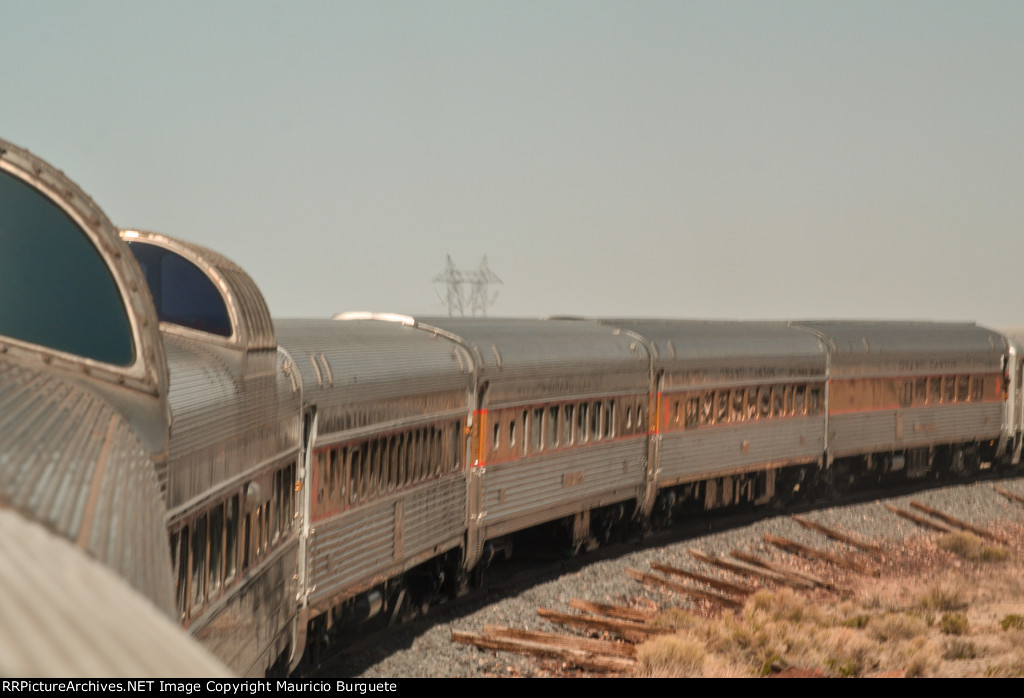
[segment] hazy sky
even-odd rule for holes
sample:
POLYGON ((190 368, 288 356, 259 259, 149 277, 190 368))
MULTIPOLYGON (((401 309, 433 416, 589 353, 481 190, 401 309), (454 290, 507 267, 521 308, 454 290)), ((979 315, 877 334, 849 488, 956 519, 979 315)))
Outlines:
POLYGON ((908 2, 488 1, 444 2, 53 2, 0 0, 3 72, 0 136, 41 155, 81 185, 119 226, 154 229, 217 249, 249 270, 277 316, 324 316, 347 309, 439 314, 444 310, 431 282, 450 254, 459 266, 472 269, 484 254, 504 283, 491 315, 571 314, 727 318, 904 318, 973 320, 990 324, 1023 324, 1020 241, 1024 207, 1024 2, 908 2))

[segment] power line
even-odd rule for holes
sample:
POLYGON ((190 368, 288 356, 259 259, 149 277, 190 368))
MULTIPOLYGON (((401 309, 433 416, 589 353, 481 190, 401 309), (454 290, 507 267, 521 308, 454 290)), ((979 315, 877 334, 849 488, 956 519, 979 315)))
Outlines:
POLYGON ((493 305, 498 295, 498 290, 494 290, 493 294, 488 291, 490 286, 503 284, 502 280, 489 268, 486 256, 483 256, 477 268, 472 270, 459 270, 455 265, 450 255, 447 255, 445 269, 431 280, 436 284, 443 284, 444 292, 435 288, 441 301, 447 306, 449 316, 465 316, 465 309, 468 304, 471 316, 486 317, 488 307, 493 305))

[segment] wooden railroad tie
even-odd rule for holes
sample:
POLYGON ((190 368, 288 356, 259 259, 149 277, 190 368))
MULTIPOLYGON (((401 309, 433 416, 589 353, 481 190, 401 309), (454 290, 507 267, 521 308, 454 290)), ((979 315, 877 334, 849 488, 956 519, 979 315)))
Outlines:
POLYGON ((632 658, 600 655, 571 646, 571 643, 555 643, 554 641, 528 640, 509 637, 499 637, 452 630, 451 641, 466 644, 471 644, 482 649, 504 651, 531 656, 557 659, 588 670, 623 673, 633 671, 638 663, 632 658))
POLYGON ((605 616, 622 620, 627 620, 644 623, 649 622, 657 616, 657 611, 645 611, 624 606, 604 604, 574 598, 569 601, 570 608, 597 616, 605 616))
POLYGON ((945 524, 939 522, 914 513, 908 510, 900 509, 887 503, 884 505, 889 511, 914 522, 922 526, 945 533, 950 533, 954 530, 945 524))
POLYGON ((1003 537, 939 511, 915 500, 911 500, 910 506, 955 527, 974 533, 980 537, 1006 545, 1010 542, 1003 537))
POLYGON ((1024 496, 1015 493, 1000 487, 994 486, 995 491, 1005 497, 1011 501, 1024 504, 1024 496))
MULTIPOLYGON (((629 642, 592 638, 487 624, 482 634, 452 630, 451 641, 486 649, 559 660, 580 668, 592 671, 624 673, 636 669, 636 645, 629 642)), ((614 633, 627 640, 640 642, 654 635, 672 633, 670 629, 650 626, 645 622, 655 617, 655 613, 619 606, 591 602, 573 598, 570 602, 571 607, 600 615, 591 615, 563 613, 549 609, 538 609, 538 614, 549 621, 592 631, 614 633)))
POLYGON ((688 553, 696 559, 705 563, 725 569, 738 574, 750 577, 757 577, 783 585, 801 588, 813 588, 815 583, 795 574, 776 572, 766 567, 735 560, 728 560, 707 555, 691 548, 688 553))
POLYGON ((860 549, 880 557, 884 557, 884 552, 881 547, 864 540, 857 537, 834 530, 794 514, 791 518, 799 524, 804 527, 822 534, 831 539, 846 543, 860 549))
POLYGON ((637 646, 631 643, 618 641, 598 639, 540 631, 512 628, 504 626, 491 624, 484 624, 484 635, 516 639, 544 644, 573 648, 596 655, 631 659, 636 657, 637 651, 637 646))
POLYGON ((835 589, 835 585, 819 577, 803 572, 786 568, 753 555, 737 550, 732 550, 729 555, 739 560, 755 567, 760 567, 791 580, 789 585, 807 588, 817 587, 835 589))
POLYGON ((807 546, 791 540, 766 533, 764 537, 765 542, 791 553, 803 555, 808 558, 821 560, 842 568, 857 572, 861 574, 878 577, 880 574, 879 570, 868 566, 844 556, 807 546))
POLYGON ((537 612, 543 618, 553 623, 596 631, 601 631, 614 633, 627 640, 634 641, 643 641, 653 635, 672 634, 672 629, 634 621, 622 620, 557 611, 552 609, 539 608, 537 612))
POLYGON ((654 570, 662 573, 691 579, 726 593, 741 596, 748 596, 755 591, 754 587, 724 580, 691 571, 652 562, 651 566, 654 570))
POLYGON ((627 569, 626 574, 632 578, 644 584, 660 586, 671 590, 682 595, 705 600, 721 604, 730 608, 741 608, 743 601, 714 592, 693 587, 649 573, 633 569, 627 569))

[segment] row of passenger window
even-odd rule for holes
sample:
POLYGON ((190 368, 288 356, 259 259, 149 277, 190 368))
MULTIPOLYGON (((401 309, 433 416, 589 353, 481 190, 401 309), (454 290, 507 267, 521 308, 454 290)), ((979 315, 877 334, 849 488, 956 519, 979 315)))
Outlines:
POLYGON ((336 445, 316 451, 314 457, 318 483, 314 516, 327 514, 350 505, 362 503, 415 484, 459 470, 462 462, 461 429, 459 420, 451 420, 446 422, 397 432, 360 441, 336 445))
POLYGON ((296 467, 293 462, 260 479, 247 482, 243 488, 177 523, 171 533, 171 546, 177 581, 176 586, 177 607, 182 622, 198 616, 209 603, 217 599, 282 540, 288 537, 295 514, 294 498, 296 467))
POLYGON ((823 385, 799 383, 740 387, 726 389, 697 391, 667 396, 665 402, 667 413, 667 431, 687 429, 720 424, 733 424, 777 418, 818 415, 823 413, 823 385))
POLYGON ((487 450, 496 458, 511 458, 610 439, 622 435, 646 433, 645 399, 631 396, 622 398, 542 405, 488 411, 491 426, 487 450))
POLYGON ((986 396, 986 384, 991 383, 991 388, 995 387, 997 377, 978 375, 955 375, 951 376, 936 376, 900 382, 897 388, 900 406, 904 406, 944 404, 961 402, 982 401, 986 396))
POLYGON ((903 407, 931 406, 975 402, 999 398, 1000 374, 957 374, 906 379, 878 378, 837 380, 832 383, 830 398, 833 409, 843 411, 891 408, 897 405, 903 407))

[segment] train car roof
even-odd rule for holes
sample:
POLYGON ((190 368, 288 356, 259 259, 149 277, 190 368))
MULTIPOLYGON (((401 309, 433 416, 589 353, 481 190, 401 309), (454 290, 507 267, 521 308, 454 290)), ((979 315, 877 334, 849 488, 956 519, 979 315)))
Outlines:
POLYGON ((822 341, 810 332, 795 328, 784 322, 647 319, 600 319, 601 324, 622 328, 640 335, 651 345, 656 365, 686 365, 698 362, 737 363, 782 363, 819 364, 823 369, 825 361, 825 349, 822 341))
POLYGON ((279 343, 290 355, 300 373, 305 395, 312 396, 321 404, 401 397, 407 395, 460 389, 467 390, 471 384, 471 362, 465 351, 446 338, 423 332, 409 324, 368 319, 338 320, 314 319, 285 319, 274 321, 279 343))
POLYGON ((792 324, 817 332, 831 344, 833 355, 892 354, 929 352, 946 353, 1001 353, 1004 348, 1003 336, 996 332, 972 323, 935 322, 876 321, 800 321, 792 324))
POLYGON ((417 317, 417 325, 424 329, 435 327, 450 333, 471 350, 485 379, 511 379, 637 371, 646 373, 648 368, 648 352, 637 339, 612 327, 607 327, 591 321, 567 319, 480 318, 417 317))
POLYGON ((170 560, 166 546, 165 509, 151 460, 126 420, 100 396, 57 373, 38 372, 33 366, 0 358, 0 509, 10 508, 46 525, 49 529, 88 550, 91 555, 124 577, 132 586, 171 615, 174 607, 170 560))
POLYGON ((866 375, 880 372, 885 375, 920 376, 963 371, 1001 371, 1007 340, 997 332, 969 323, 878 321, 810 321, 793 324, 818 333, 829 343, 831 356, 830 371, 833 376, 866 375))
POLYGON ((190 636, 110 570, 94 560, 71 543, 9 509, 0 508, 0 619, 0 675, 16 677, 225 677, 231 674, 190 636))

